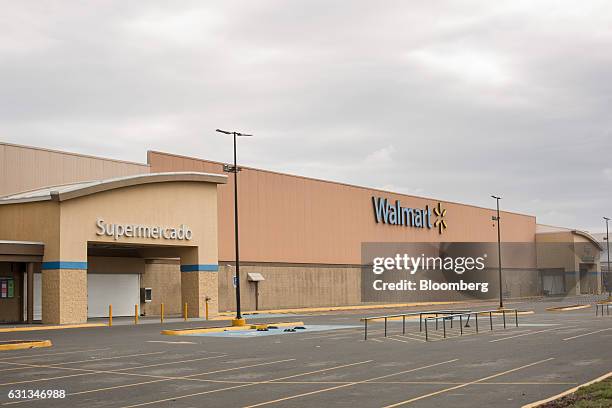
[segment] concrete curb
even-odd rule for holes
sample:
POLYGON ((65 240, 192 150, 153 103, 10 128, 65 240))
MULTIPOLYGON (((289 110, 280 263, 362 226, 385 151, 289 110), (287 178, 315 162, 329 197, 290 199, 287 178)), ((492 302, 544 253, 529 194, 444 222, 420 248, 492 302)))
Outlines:
POLYGON ((53 343, 49 340, 43 340, 33 341, 23 340, 25 341, 14 342, 6 344, 0 343, 0 351, 16 350, 36 348, 51 347, 53 343))
MULTIPOLYGON (((265 314, 285 314, 304 313, 317 312, 340 311, 362 310, 407 307, 435 306, 440 305, 465 304, 471 302, 463 301, 442 301, 438 302, 414 302, 406 303, 384 304, 359 305, 347 306, 336 306, 322 307, 277 309, 250 311, 243 312, 242 314, 248 316, 248 315, 265 314)), ((220 315, 210 320, 231 320, 235 314, 235 312, 222 312, 220 315)))
POLYGON ((53 330, 57 330, 79 328, 106 327, 108 327, 108 324, 99 323, 89 323, 85 324, 60 325, 48 326, 36 326, 20 327, 4 328, 0 328, 0 333, 11 332, 26 332, 30 331, 53 330))
POLYGON ((580 388, 602 381, 611 376, 612 376, 612 372, 603 375, 593 380, 570 389, 556 395, 543 400, 537 401, 523 406, 520 408, 535 408, 547 403, 563 397, 567 395, 571 394, 575 392, 580 388))
POLYGON ((584 309, 589 308, 591 307, 590 303, 585 305, 571 305, 560 307, 555 307, 547 308, 546 311, 557 312, 570 311, 584 309))
POLYGON ((268 323, 248 324, 244 326, 225 326, 221 327, 201 328, 188 329, 168 330, 162 330, 160 334, 169 335, 185 335, 203 333, 213 333, 229 331, 250 330, 256 330, 264 326, 274 326, 281 327, 298 326, 302 326, 305 324, 300 321, 296 322, 290 322, 268 323))

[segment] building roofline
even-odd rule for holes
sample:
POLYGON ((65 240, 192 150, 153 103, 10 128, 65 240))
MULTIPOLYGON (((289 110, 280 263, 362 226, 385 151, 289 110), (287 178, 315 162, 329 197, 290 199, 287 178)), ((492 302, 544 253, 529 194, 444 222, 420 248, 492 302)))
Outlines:
POLYGON ((584 231, 576 230, 575 230, 570 231, 574 234, 581 236, 584 238, 588 239, 590 241, 598 247, 600 251, 603 251, 604 249, 600 242, 595 239, 597 238, 593 237, 590 233, 584 231))
MULTIPOLYGON (((547 227, 560 228, 555 231, 549 231, 537 232, 536 230, 536 235, 543 235, 564 234, 572 234, 580 236, 590 241, 602 251, 604 250, 603 246, 594 236, 589 233, 585 231, 574 229, 546 225, 547 227)), ((543 225, 542 223, 537 225, 543 225)))
POLYGON ((205 173, 199 172, 167 172, 163 173, 148 173, 95 181, 74 183, 60 186, 52 186, 41 189, 32 190, 29 195, 20 194, 10 195, 0 199, 0 205, 5 204, 14 204, 41 201, 63 201, 106 191, 132 186, 166 182, 203 182, 219 184, 225 184, 227 181, 227 176, 218 174, 205 173), (63 188, 60 190, 53 190, 54 187, 63 188))
MULTIPOLYGON (((290 177, 344 186, 354 188, 373 191, 386 194, 391 194, 420 199, 436 201, 479 209, 495 211, 495 208, 484 207, 471 204, 460 203, 455 201, 443 200, 436 198, 420 196, 397 192, 359 185, 335 181, 306 176, 292 174, 246 166, 240 165, 241 169, 247 169, 255 171, 290 177)), ((203 159, 195 157, 153 150, 147 150, 147 162, 150 167, 150 153, 154 153, 192 160, 200 161, 223 166, 225 163, 207 159, 203 159)), ((536 215, 525 214, 514 211, 500 210, 501 213, 505 213, 523 216, 536 219, 536 215)))
POLYGON ((85 154, 65 151, 58 150, 47 148, 25 145, 18 144, 5 142, 0 141, 0 145, 35 150, 67 155, 85 158, 107 161, 140 166, 148 168, 150 167, 148 163, 142 163, 138 162, 104 157, 85 154))

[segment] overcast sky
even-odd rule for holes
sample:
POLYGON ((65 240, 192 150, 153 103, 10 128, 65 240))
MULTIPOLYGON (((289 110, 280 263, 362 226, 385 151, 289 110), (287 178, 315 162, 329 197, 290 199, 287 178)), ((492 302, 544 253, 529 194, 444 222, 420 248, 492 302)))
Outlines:
POLYGON ((492 193, 503 195, 502 208, 536 215, 538 222, 597 231, 603 229, 602 216, 612 214, 612 1, 382 1, 165 1, 2 1, 0 17, 0 140, 141 162, 145 162, 147 148, 221 161, 232 159, 231 140, 213 131, 216 127, 251 132, 257 137, 239 141, 239 159, 245 165, 489 207, 493 207, 492 193))

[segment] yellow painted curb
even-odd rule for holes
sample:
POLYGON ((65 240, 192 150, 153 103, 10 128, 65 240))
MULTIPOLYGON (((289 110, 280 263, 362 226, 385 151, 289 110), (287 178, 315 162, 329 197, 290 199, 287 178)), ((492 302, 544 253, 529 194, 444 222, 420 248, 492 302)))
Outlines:
POLYGON ((524 405, 520 408, 535 408, 565 396, 571 394, 575 392, 580 388, 591 385, 598 382, 602 381, 611 376, 612 376, 612 372, 607 373, 593 380, 570 389, 549 398, 524 405))
POLYGON ((25 340, 18 343, 4 344, 0 343, 0 351, 10 350, 14 350, 27 349, 36 348, 51 347, 53 343, 49 340, 35 341, 27 341, 25 340))
MULTIPOLYGON (((525 311, 518 311, 517 313, 519 316, 524 315, 536 314, 533 310, 527 310, 525 311)), ((503 312, 499 311, 491 312, 492 316, 503 316, 503 312)), ((510 316, 508 317, 514 316, 514 311, 508 310, 506 312, 506 316, 510 316)), ((487 316, 490 314, 487 312, 479 313, 479 315, 482 315, 487 316)))
MULTIPOLYGON (((277 309, 250 311, 241 313, 247 318, 251 315, 264 314, 281 314, 304 313, 316 312, 339 311, 361 310, 405 307, 428 306, 442 305, 459 304, 469 303, 465 301, 447 301, 445 302, 417 302, 407 303, 385 304, 360 305, 346 306, 313 307, 309 308, 277 309)), ((235 314, 235 312, 222 312, 216 317, 210 320, 231 320, 235 314)))
POLYGON ((0 333, 9 332, 24 332, 31 331, 52 330, 56 330, 78 328, 105 327, 107 327, 107 324, 103 323, 89 323, 85 324, 60 325, 48 326, 43 326, 45 325, 37 326, 18 327, 6 328, 0 328, 0 333))
MULTIPOLYGON (((395 317, 389 317, 388 316, 387 321, 400 321, 403 319, 402 316, 397 316, 395 317)), ((370 322, 384 322, 385 318, 383 317, 379 317, 381 318, 367 319, 370 322)), ((410 320, 419 319, 420 315, 410 315, 405 317, 406 320, 410 320)), ((423 314, 422 317, 423 319, 431 317, 436 317, 436 316, 435 312, 431 314, 423 314)), ((439 313, 437 317, 441 317, 443 314, 439 313)), ((366 319, 362 318, 361 317, 360 321, 364 321, 366 319)))
MULTIPOLYGON (((168 335, 184 335, 200 333, 212 333, 229 331, 250 330, 255 330, 259 327, 264 326, 264 324, 253 324, 255 325, 235 326, 214 327, 206 328, 183 329, 173 330, 165 330, 161 331, 161 334, 168 335)), ((290 322, 268 323, 265 324, 266 327, 273 326, 279 327, 298 326, 305 325, 300 321, 298 322, 290 322)))
POLYGON ((584 309, 589 308, 592 306, 589 304, 585 305, 572 305, 560 307, 555 307, 547 308, 546 310, 548 311, 555 312, 570 311, 584 309))

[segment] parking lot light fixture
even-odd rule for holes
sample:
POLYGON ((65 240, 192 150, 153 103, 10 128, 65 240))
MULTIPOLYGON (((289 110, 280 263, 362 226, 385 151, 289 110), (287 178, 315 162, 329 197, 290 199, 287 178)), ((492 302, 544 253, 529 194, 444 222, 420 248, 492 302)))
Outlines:
POLYGON ((498 252, 498 269, 499 291, 499 308, 503 310, 503 301, 502 278, 502 271, 501 248, 500 222, 499 200, 502 198, 498 196, 492 195, 490 196, 496 200, 496 216, 493 216, 492 219, 497 222, 497 230, 498 252))
MULTIPOLYGON (((606 225, 606 237, 604 238, 606 241, 607 261, 606 270, 607 278, 606 280, 608 292, 608 301, 612 301, 612 292, 611 294, 612 286, 612 273, 610 265, 610 248, 609 241, 610 243, 609 234, 609 224, 610 218, 606 217, 602 217, 605 221, 606 225)), ((604 289, 605 291, 605 286, 604 289)))
POLYGON ((235 255, 236 277, 236 317, 233 323, 235 325, 240 325, 245 324, 241 314, 240 287, 240 269, 239 246, 239 234, 238 211, 238 173, 240 170, 237 165, 237 157, 236 146, 237 137, 250 137, 254 135, 233 131, 228 131, 220 129, 216 129, 216 132, 222 133, 228 135, 233 135, 233 166, 229 165, 224 165, 224 171, 234 173, 234 212, 235 234, 235 255))

